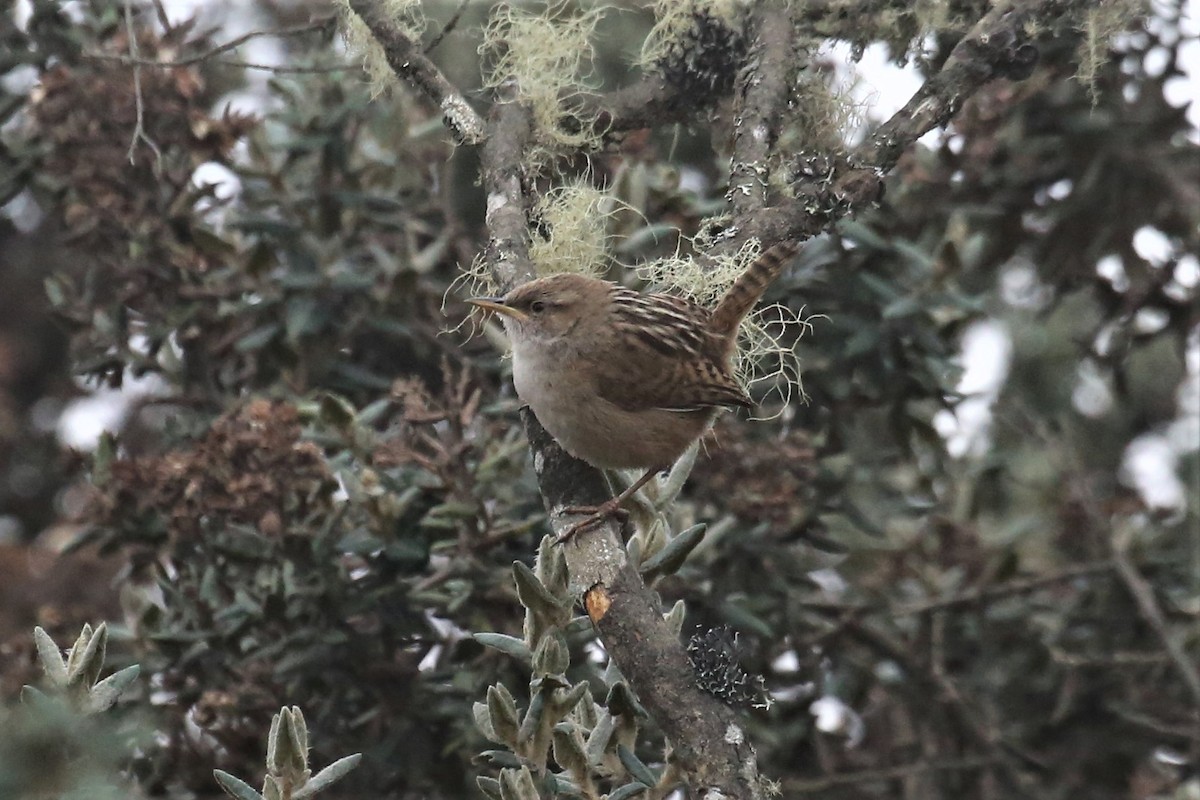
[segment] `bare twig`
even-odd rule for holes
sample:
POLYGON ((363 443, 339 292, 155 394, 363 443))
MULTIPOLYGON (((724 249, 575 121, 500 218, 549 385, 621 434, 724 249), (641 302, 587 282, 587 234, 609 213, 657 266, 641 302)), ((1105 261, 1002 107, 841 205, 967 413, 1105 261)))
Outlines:
POLYGON ((445 124, 457 141, 464 144, 479 144, 485 139, 485 128, 483 120, 467 102, 461 93, 421 51, 417 45, 389 18, 377 0, 349 0, 351 9, 363 20, 383 49, 389 65, 396 74, 438 105, 441 110, 445 124))
POLYGON ((951 596, 895 606, 879 605, 809 602, 804 604, 810 608, 854 613, 865 616, 882 615, 897 617, 920 615, 938 611, 953 610, 985 605, 1010 597, 1034 592, 1058 584, 1085 577, 1111 572, 1116 567, 1112 560, 1105 559, 1071 566, 1026 579, 1014 580, 999 584, 974 588, 951 596))
MULTIPOLYGON (((84 53, 83 58, 99 61, 113 61, 136 67, 169 68, 190 66, 210 61, 220 54, 233 50, 254 39, 266 36, 277 37, 292 37, 316 31, 326 30, 334 23, 334 17, 329 17, 303 25, 273 30, 255 30, 195 55, 170 61, 162 61, 139 58, 135 46, 131 48, 131 56, 125 56, 103 53, 84 53)), ((216 62, 227 64, 236 64, 236 62, 216 62)))
POLYGON ((1133 526, 1126 526, 1115 531, 1112 537, 1112 551, 1117 573, 1133 598, 1143 619, 1155 633, 1191 694, 1196 705, 1195 712, 1200 717, 1200 673, 1197 669, 1195 660, 1189 656, 1177 639, 1173 638, 1167 628, 1166 622, 1152 589, 1131 561, 1128 551, 1131 544, 1134 531, 1133 526))
POLYGON ((447 35, 452 32, 459 22, 466 9, 469 7, 471 0, 461 0, 460 5, 438 33, 430 41, 423 49, 424 54, 428 54, 438 47, 447 35))
MULTIPOLYGON (((162 154, 160 148, 147 134, 144 126, 145 116, 144 99, 142 90, 140 66, 134 65, 133 72, 136 121, 127 154, 130 164, 135 164, 135 155, 138 142, 142 141, 151 149, 155 156, 154 167, 155 174, 161 174, 162 168, 162 154)), ((138 56, 137 34, 134 26, 132 0, 126 0, 124 10, 125 20, 131 58, 136 60, 138 56)))

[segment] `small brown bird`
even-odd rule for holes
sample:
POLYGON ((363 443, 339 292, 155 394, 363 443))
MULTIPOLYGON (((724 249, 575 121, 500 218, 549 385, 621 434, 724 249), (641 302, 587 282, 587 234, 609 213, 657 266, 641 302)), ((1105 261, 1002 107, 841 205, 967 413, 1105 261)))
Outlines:
POLYGON ((602 469, 637 468, 648 471, 630 487, 599 507, 573 507, 566 511, 591 515, 561 535, 562 541, 618 512, 622 504, 657 473, 668 468, 708 429, 720 408, 751 407, 752 403, 734 378, 731 366, 739 325, 797 248, 792 242, 768 248, 736 281, 712 310, 680 297, 660 293, 642 294, 609 281, 568 272, 526 282, 501 298, 473 298, 467 302, 500 314, 512 346, 514 383, 519 396, 558 443, 570 454, 602 469))

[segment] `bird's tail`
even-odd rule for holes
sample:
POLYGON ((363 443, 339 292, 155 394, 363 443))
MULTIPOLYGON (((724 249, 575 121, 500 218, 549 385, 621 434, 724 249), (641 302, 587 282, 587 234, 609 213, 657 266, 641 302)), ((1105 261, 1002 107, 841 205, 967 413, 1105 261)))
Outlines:
POLYGON ((710 322, 710 330, 722 336, 733 336, 743 318, 747 315, 769 286, 778 276, 787 262, 798 250, 798 242, 786 241, 768 248, 742 273, 721 299, 714 310, 710 322))

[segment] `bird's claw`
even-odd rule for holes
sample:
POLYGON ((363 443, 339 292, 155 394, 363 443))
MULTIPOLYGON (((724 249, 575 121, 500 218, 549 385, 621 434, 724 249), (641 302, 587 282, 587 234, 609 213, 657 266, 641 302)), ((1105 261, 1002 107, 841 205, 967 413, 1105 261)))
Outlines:
POLYGON ((580 534, 597 527, 610 518, 617 518, 623 523, 629 518, 629 512, 621 507, 620 499, 615 498, 596 506, 571 506, 564 509, 562 513, 574 515, 585 514, 586 518, 575 524, 556 537, 556 543, 562 544, 580 534))

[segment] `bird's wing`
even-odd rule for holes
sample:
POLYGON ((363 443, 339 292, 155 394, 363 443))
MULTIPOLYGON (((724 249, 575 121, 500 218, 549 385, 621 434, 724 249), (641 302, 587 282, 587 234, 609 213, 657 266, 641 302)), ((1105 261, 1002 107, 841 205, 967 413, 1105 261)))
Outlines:
POLYGON ((734 378, 728 365, 724 341, 708 333, 709 310, 684 299, 664 294, 642 294, 622 289, 619 302, 614 304, 613 328, 618 335, 614 339, 627 351, 616 358, 606 359, 597 377, 596 390, 600 396, 629 412, 655 409, 689 411, 718 407, 752 407, 752 403, 734 378))

